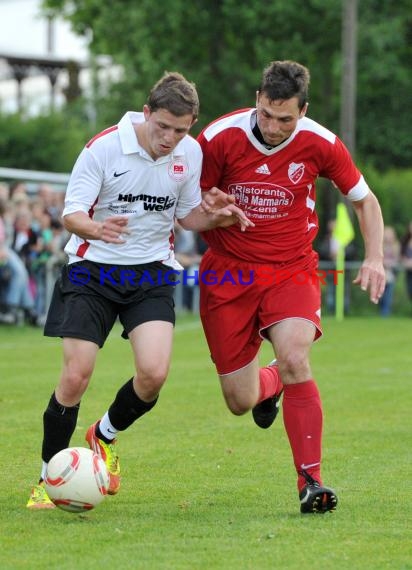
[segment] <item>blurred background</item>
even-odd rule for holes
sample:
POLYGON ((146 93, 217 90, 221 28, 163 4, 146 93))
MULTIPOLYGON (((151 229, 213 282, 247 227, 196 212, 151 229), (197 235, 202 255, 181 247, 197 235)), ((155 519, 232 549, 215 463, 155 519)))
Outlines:
MULTIPOLYGON (((149 0, 0 0, 0 193, 3 242, 16 251, 28 270, 31 294, 34 298, 35 323, 46 309, 48 283, 32 277, 43 254, 45 276, 50 274, 51 258, 55 259, 66 239, 59 220, 66 177, 83 145, 98 131, 117 122, 126 110, 141 110, 148 90, 164 71, 178 70, 198 86, 202 111, 194 135, 211 120, 232 109, 253 106, 263 67, 275 59, 294 59, 307 66, 311 73, 309 116, 341 136, 380 201, 388 229, 385 248, 391 289, 387 307, 371 307, 363 295, 348 286, 345 313, 412 316, 412 141, 411 132, 412 72, 412 0, 251 0, 242 3, 237 0, 170 0, 166 3, 149 0), (45 289, 41 303, 36 301, 37 291, 45 289), (28 251, 24 254, 18 248, 21 243, 28 251)), ((319 180, 317 202, 320 227, 316 244, 325 268, 334 266, 333 226, 339 195, 326 180, 319 180)), ((181 255, 191 269, 195 268, 204 247, 195 236, 180 233, 181 255)), ((363 255, 359 231, 356 226, 356 236, 347 251, 348 285, 363 255)), ((196 311, 196 294, 189 290, 179 295, 179 307, 196 311)), ((324 286, 325 308, 333 314, 333 297, 324 286)))

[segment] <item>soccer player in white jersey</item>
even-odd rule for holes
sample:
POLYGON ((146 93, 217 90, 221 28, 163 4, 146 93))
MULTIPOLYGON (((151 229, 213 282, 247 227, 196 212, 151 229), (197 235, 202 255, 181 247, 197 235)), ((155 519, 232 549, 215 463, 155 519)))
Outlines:
POLYGON ((283 417, 295 464, 301 513, 333 511, 338 499, 333 489, 323 486, 321 472, 322 407, 319 392, 310 367, 309 355, 312 343, 322 335, 320 320, 321 301, 319 281, 316 277, 318 257, 311 247, 319 226, 315 208, 315 183, 319 176, 329 178, 345 197, 350 200, 358 217, 365 244, 365 258, 354 282, 369 291, 371 301, 377 303, 383 292, 385 283, 382 244, 383 224, 380 206, 341 140, 326 128, 306 117, 309 79, 309 70, 293 61, 274 61, 264 71, 260 87, 256 95, 256 107, 234 111, 214 121, 201 132, 198 139, 204 154, 201 181, 205 210, 211 210, 231 197, 256 225, 243 234, 234 226, 207 231, 202 235, 210 247, 201 261, 200 275, 213 270, 215 285, 200 279, 200 310, 205 333, 228 408, 237 416, 252 409, 255 424, 267 429, 276 418, 280 396, 283 390, 283 417), (263 337, 271 342, 277 361, 259 370, 258 353, 263 337))
POLYGON ((63 337, 63 367, 59 383, 52 395, 43 416, 44 432, 40 481, 33 488, 27 506, 32 509, 53 507, 43 485, 48 462, 54 454, 68 446, 76 425, 80 401, 88 385, 97 355, 118 317, 124 329, 123 336, 129 339, 135 360, 135 373, 121 388, 104 416, 87 430, 86 439, 92 449, 104 458, 110 474, 110 494, 116 494, 120 485, 120 469, 115 444, 116 435, 154 407, 168 372, 172 345, 172 335, 175 318, 173 298, 173 272, 181 268, 174 258, 173 245, 175 217, 186 230, 203 230, 222 224, 240 223, 244 230, 251 224, 241 209, 232 204, 226 204, 220 210, 207 213, 201 207, 200 177, 202 156, 199 144, 188 134, 198 115, 199 102, 195 86, 176 72, 165 74, 152 89, 141 113, 127 112, 119 123, 94 137, 81 152, 74 167, 67 189, 63 214, 64 225, 73 234, 66 247, 68 262, 57 280, 45 327, 45 335, 63 337))

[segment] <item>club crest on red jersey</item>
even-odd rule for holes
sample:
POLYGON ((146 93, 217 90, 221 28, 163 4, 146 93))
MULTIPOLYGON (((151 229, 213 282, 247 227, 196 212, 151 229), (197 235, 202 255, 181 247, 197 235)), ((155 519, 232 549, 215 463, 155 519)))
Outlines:
POLYGON ((174 158, 171 162, 168 169, 169 175, 173 180, 180 181, 184 180, 186 178, 188 170, 187 164, 183 160, 179 158, 174 158))
POLYGON ((293 184, 297 184, 302 178, 304 173, 305 167, 303 163, 299 163, 299 164, 293 162, 289 164, 288 172, 288 176, 290 180, 291 180, 293 184))

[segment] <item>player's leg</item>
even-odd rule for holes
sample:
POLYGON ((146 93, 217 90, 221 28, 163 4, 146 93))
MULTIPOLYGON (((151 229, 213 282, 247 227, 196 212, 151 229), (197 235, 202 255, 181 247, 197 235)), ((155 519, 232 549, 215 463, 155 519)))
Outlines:
POLYGON ((160 390, 166 379, 169 368, 172 348, 173 330, 175 319, 173 299, 173 289, 170 285, 147 290, 139 303, 131 302, 120 309, 120 319, 124 327, 123 336, 129 338, 134 356, 135 373, 118 391, 113 401, 102 418, 89 428, 86 438, 90 446, 103 457, 109 470, 110 478, 109 494, 117 493, 120 486, 120 467, 115 445, 118 432, 124 431, 156 405, 160 390))
POLYGON ((204 331, 211 355, 221 382, 222 391, 228 408, 237 416, 252 409, 255 422, 262 427, 269 427, 276 417, 279 397, 283 389, 276 365, 259 368, 257 355, 262 341, 259 331, 259 314, 262 297, 264 293, 264 284, 250 282, 249 276, 256 270, 255 264, 241 262, 217 255, 209 251, 203 256, 199 272, 203 276, 213 275, 215 279, 210 283, 205 277, 200 280, 200 314, 204 331), (228 271, 235 282, 226 279, 228 271))
POLYGON ((211 358, 215 366, 220 380, 222 392, 227 406, 234 415, 241 415, 252 409, 261 401, 280 392, 282 388, 277 371, 275 367, 259 369, 258 352, 262 341, 254 324, 253 307, 246 302, 244 306, 236 307, 236 301, 228 299, 223 303, 205 303, 205 297, 210 301, 214 296, 212 291, 207 290, 201 299, 201 318, 204 332, 210 350, 211 358))
POLYGON ((136 328, 129 337, 132 344, 135 361, 136 372, 133 385, 136 392, 143 401, 148 402, 153 402, 157 397, 167 377, 169 369, 172 350, 173 330, 173 323, 165 321, 150 321, 143 324, 136 328))
POLYGON ((102 418, 90 427, 86 435, 86 439, 92 449, 104 459, 109 471, 110 479, 109 494, 116 494, 120 487, 120 464, 115 445, 118 432, 123 431, 130 427, 135 421, 148 412, 155 406, 161 388, 167 376, 170 360, 172 344, 173 326, 171 322, 153 321, 139 325, 128 334, 134 355, 137 372, 118 391, 115 398, 102 418))
MULTIPOLYGON (((234 415, 241 415, 251 410, 255 411, 259 404, 270 399, 278 400, 282 391, 283 387, 276 367, 272 366, 261 368, 259 366, 258 356, 256 355, 250 363, 235 372, 219 375, 223 395, 228 408, 234 415)), ((274 416, 270 423, 273 423, 274 416)))
POLYGON ((228 409, 235 415, 242 415, 251 409, 257 402, 259 395, 259 369, 258 358, 256 355, 250 363, 235 372, 224 374, 219 374, 222 392, 228 409))
POLYGON ((318 388, 313 378, 309 361, 310 350, 316 334, 316 328, 314 324, 307 320, 295 318, 289 318, 269 328, 268 333, 276 352, 277 362, 284 386, 283 407, 283 415, 285 427, 291 447, 295 466, 298 476, 297 482, 301 503, 301 512, 324 512, 335 508, 337 501, 334 491, 322 486, 321 471, 322 436, 323 415, 321 400, 318 388))
POLYGON ((278 414, 279 410, 281 396, 283 392, 283 386, 276 359, 275 359, 265 367, 259 369, 259 382, 260 386, 259 397, 257 403, 252 410, 253 419, 258 426, 263 429, 267 429, 272 425, 278 414))
POLYGON ((48 403, 43 415, 42 468, 39 483, 33 487, 27 506, 32 509, 48 508, 53 506, 46 493, 43 486, 43 481, 45 477, 48 463, 55 454, 68 447, 76 426, 81 397, 87 388, 94 366, 99 347, 93 342, 69 338, 64 338, 63 343, 63 368, 60 380, 48 403))
POLYGON ((100 423, 100 431, 105 438, 110 441, 118 431, 124 431, 137 419, 150 410, 156 404, 159 393, 166 379, 170 364, 175 318, 173 298, 173 286, 161 286, 147 290, 139 303, 132 302, 120 310, 120 319, 124 327, 123 336, 129 338, 134 357, 135 373, 119 390, 115 399, 100 423))
POLYGON ((47 463, 57 452, 69 446, 70 440, 76 426, 78 413, 82 396, 86 390, 94 367, 99 347, 93 342, 77 339, 63 338, 63 369, 59 383, 51 397, 43 416, 44 435, 43 439, 42 452, 43 467, 42 478, 44 478, 47 463))
MULTIPOLYGON (((117 313, 113 303, 102 295, 79 294, 79 286, 71 282, 68 273, 70 267, 66 266, 62 269, 61 276, 56 283, 45 326, 45 336, 63 337, 63 369, 59 383, 48 404, 43 417, 44 432, 42 450, 42 467, 40 484, 44 478, 48 462, 54 454, 68 446, 76 424, 81 397, 86 389, 94 367, 98 350, 104 343, 115 321, 117 313)), ((36 485, 33 489, 27 507, 32 508, 46 508, 48 499, 43 488, 36 485)), ((93 281, 94 272, 99 294, 104 291, 99 283, 99 267, 95 264, 88 264, 93 281)))
POLYGON ((119 431, 124 431, 129 427, 139 418, 153 408, 156 403, 160 391, 166 379, 169 368, 172 348, 173 323, 164 321, 150 321, 137 326, 129 333, 129 337, 135 360, 136 374, 121 387, 111 405, 98 426, 98 435, 110 443, 119 431))

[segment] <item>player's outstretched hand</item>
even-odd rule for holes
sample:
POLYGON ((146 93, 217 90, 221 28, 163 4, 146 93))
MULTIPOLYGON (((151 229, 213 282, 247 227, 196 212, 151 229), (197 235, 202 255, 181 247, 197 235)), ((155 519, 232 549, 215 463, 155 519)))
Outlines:
POLYGON ((358 284, 364 292, 365 291, 369 290, 370 301, 377 304, 383 294, 385 287, 385 271, 381 261, 373 262, 365 260, 362 264, 356 277, 353 281, 354 284, 358 284))
POLYGON ((213 212, 213 215, 216 216, 219 221, 219 226, 224 227, 235 224, 239 222, 241 231, 245 231, 249 227, 254 227, 255 225, 246 215, 242 210, 233 204, 230 204, 226 206, 218 209, 213 212))
POLYGON ((222 208, 231 204, 235 204, 235 197, 227 194, 216 187, 212 187, 208 192, 203 193, 202 197, 201 208, 207 213, 213 213, 222 208))

